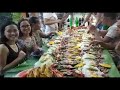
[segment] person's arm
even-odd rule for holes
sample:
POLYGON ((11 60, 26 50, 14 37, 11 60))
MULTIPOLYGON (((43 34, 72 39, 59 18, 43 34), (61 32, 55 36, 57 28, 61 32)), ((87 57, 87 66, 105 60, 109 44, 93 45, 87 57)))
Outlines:
POLYGON ((105 48, 108 49, 114 49, 115 48, 114 44, 101 42, 100 45, 105 48))
POLYGON ((57 23, 61 23, 62 21, 58 19, 59 20, 53 20, 45 18, 44 20, 44 24, 47 25, 49 25, 57 23))
POLYGON ((0 75, 3 75, 4 71, 3 73, 3 68, 5 67, 7 58, 8 53, 8 49, 3 45, 0 45, 0 75))
POLYGON ((119 55, 120 55, 120 41, 119 41, 115 48, 116 53, 119 55))
POLYGON ((89 28, 88 33, 91 33, 95 35, 95 39, 98 40, 100 40, 107 43, 111 41, 112 39, 112 38, 106 35, 104 35, 106 36, 103 35, 107 33, 106 32, 105 30, 103 34, 103 31, 98 31, 94 25, 91 25, 89 28), (104 36, 104 37, 103 38, 100 36, 104 36))
POLYGON ((103 41, 107 42, 111 42, 111 39, 112 41, 115 37, 119 37, 119 35, 117 31, 116 32, 117 27, 112 26, 108 28, 108 32, 107 33, 104 37, 103 41))
POLYGON ((100 30, 99 32, 102 37, 104 37, 107 33, 109 31, 105 30, 100 30))
POLYGON ((91 18, 92 13, 89 13, 82 24, 83 26, 88 20, 89 22, 90 16, 91 18))
POLYGON ((39 31, 39 36, 43 38, 47 38, 53 34, 56 34, 56 32, 51 32, 47 34, 43 33, 44 32, 39 31))
POLYGON ((68 17, 68 16, 71 14, 68 13, 64 14, 64 15, 61 20, 61 24, 60 22, 59 25, 58 30, 61 30, 62 27, 60 26, 64 25, 65 21, 68 17))
POLYGON ((107 36, 103 37, 105 38, 101 38, 102 41, 108 43, 112 41, 112 38, 111 38, 107 36))
POLYGON ((96 30, 95 35, 95 39, 98 40, 102 41, 106 43, 108 43, 113 39, 105 35, 103 38, 101 34, 103 33, 99 33, 101 32, 96 30))
POLYGON ((13 68, 14 67, 23 61, 26 55, 23 51, 20 51, 18 57, 12 62, 11 63, 6 65, 3 69, 4 72, 8 70, 9 69, 13 68))
POLYGON ((114 49, 115 47, 116 46, 112 43, 106 43, 102 41, 98 40, 95 40, 91 42, 91 44, 98 45, 99 44, 103 47, 107 49, 114 49))
POLYGON ((50 18, 53 17, 53 14, 49 13, 46 14, 45 12, 43 15, 44 19, 44 23, 45 25, 49 25, 57 23, 61 23, 65 21, 69 15, 70 14, 66 14, 61 20, 59 19, 55 20, 50 18))

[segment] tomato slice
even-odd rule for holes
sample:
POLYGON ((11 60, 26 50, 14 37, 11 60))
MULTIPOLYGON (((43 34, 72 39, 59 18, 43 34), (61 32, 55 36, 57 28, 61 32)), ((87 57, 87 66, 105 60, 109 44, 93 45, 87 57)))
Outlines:
POLYGON ((25 77, 26 77, 28 73, 28 70, 24 70, 26 71, 23 71, 17 74, 17 77, 22 77, 20 78, 25 77))

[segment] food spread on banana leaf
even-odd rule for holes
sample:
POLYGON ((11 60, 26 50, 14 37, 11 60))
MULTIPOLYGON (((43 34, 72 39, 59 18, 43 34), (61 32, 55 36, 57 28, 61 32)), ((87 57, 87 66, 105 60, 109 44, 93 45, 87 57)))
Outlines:
POLYGON ((44 53, 43 57, 42 55, 38 62, 36 62, 35 67, 28 72, 26 76, 27 77, 69 77, 104 77, 108 76, 109 69, 112 67, 111 65, 103 62, 103 58, 104 59, 102 55, 103 50, 100 45, 96 46, 89 46, 91 41, 94 39, 94 36, 86 33, 86 29, 82 30, 71 30, 70 32, 68 31, 67 33, 63 32, 62 33, 60 32, 58 33, 59 35, 56 40, 52 40, 47 43, 50 45, 51 45, 47 53, 44 53))

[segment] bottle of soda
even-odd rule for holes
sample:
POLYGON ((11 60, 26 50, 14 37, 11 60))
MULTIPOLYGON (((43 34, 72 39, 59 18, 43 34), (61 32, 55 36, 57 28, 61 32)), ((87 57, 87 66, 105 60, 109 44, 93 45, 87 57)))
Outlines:
POLYGON ((81 18, 79 18, 79 26, 80 26, 82 22, 81 18))
POLYGON ((70 17, 70 28, 72 28, 72 23, 73 25, 72 18, 72 17, 70 17))
POLYGON ((79 21, 77 17, 76 16, 75 24, 77 28, 79 25, 79 21))
POLYGON ((84 18, 82 16, 81 23, 85 22, 84 21, 84 18))
POLYGON ((68 17, 67 22, 69 22, 70 21, 68 17))
MULTIPOLYGON (((71 22, 70 21, 69 17, 67 20, 67 23, 71 22)), ((67 26, 68 27, 70 27, 69 23, 67 26)))

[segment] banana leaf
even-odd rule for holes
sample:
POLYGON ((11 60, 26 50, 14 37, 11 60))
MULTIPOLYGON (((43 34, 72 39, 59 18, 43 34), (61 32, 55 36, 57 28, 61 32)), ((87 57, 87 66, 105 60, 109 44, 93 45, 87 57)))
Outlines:
POLYGON ((43 52, 47 52, 48 48, 47 45, 44 44, 42 47, 42 49, 45 51, 43 52))
POLYGON ((108 50, 104 50, 103 53, 104 59, 105 57, 104 62, 111 65, 112 66, 110 70, 109 71, 108 75, 110 76, 108 77, 120 77, 120 74, 115 64, 114 63, 112 58, 108 50))
POLYGON ((12 77, 16 75, 18 73, 24 70, 26 70, 34 67, 34 64, 39 60, 34 58, 29 58, 28 60, 19 65, 14 68, 7 71, 6 70, 5 77, 12 77))
POLYGON ((12 69, 11 69, 6 72, 16 72, 28 69, 33 67, 34 65, 39 59, 35 59, 37 58, 30 57, 30 58, 21 64, 12 69))

